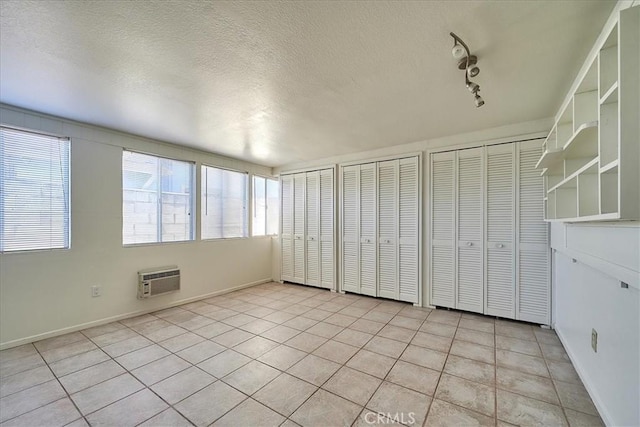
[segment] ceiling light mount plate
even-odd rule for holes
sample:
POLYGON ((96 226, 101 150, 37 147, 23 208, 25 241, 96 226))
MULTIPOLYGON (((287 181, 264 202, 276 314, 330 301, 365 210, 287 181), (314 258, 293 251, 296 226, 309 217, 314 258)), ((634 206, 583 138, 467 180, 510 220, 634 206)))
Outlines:
POLYGON ((467 65, 469 66, 476 65, 478 61, 478 59, 476 55, 470 55, 467 63, 467 57, 465 57, 461 58, 458 62, 458 68, 461 70, 465 70, 467 69, 467 65))

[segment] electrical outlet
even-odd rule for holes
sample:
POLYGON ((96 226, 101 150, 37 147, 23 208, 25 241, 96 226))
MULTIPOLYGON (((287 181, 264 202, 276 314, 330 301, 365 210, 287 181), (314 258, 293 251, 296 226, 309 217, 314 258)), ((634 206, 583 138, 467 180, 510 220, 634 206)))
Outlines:
POLYGON ((100 286, 91 286, 91 293, 92 297, 97 297, 101 296, 101 293, 102 291, 100 286))
POLYGON ((597 343, 598 335, 596 330, 594 329, 592 329, 591 340, 591 345, 594 352, 597 352, 597 343))

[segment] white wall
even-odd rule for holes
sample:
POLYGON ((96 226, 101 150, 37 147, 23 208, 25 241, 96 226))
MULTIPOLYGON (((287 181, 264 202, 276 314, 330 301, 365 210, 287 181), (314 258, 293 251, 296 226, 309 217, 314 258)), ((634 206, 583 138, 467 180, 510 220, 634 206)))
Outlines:
POLYGON ((581 224, 558 224, 552 226, 551 241, 555 252, 553 257, 554 271, 554 326, 584 384, 607 425, 626 426, 640 426, 640 328, 640 225, 635 223, 581 224), (595 353, 591 347, 591 332, 593 328, 598 332, 598 347, 595 353), (626 282, 629 288, 621 288, 621 282, 626 282))
MULTIPOLYGON (((201 162, 216 166, 271 175, 271 168, 256 165, 207 153, 22 110, 2 104, 0 108, 0 123, 71 137, 71 249, 0 254, 0 348, 7 347, 96 324, 135 313, 149 311, 239 286, 266 281, 272 277, 271 237, 174 243, 123 248, 122 243, 122 182, 121 167, 123 147, 154 154, 197 162, 197 171, 201 162), (180 267, 182 274, 182 288, 180 292, 147 300, 136 300, 137 271, 141 269, 174 264, 180 267), (102 297, 92 298, 90 289, 92 285, 102 286, 102 297)), ((200 191, 198 179, 196 193, 200 191)))
MULTIPOLYGON (((427 279, 429 277, 427 269, 428 252, 426 235, 428 228, 429 214, 427 205, 429 194, 429 160, 428 153, 435 150, 444 149, 455 149, 509 142, 542 137, 546 135, 553 124, 553 119, 545 119, 493 128, 480 131, 456 135, 367 151, 306 162, 293 164, 274 169, 274 174, 296 170, 330 166, 348 162, 353 162, 384 157, 423 152, 423 170, 422 199, 423 209, 422 292, 422 304, 427 307, 429 301, 427 279)), ((275 241, 273 248, 274 265, 273 278, 277 281, 280 277, 280 249, 279 242, 275 241)), ((338 168, 338 182, 340 181, 338 168)), ((338 198, 340 189, 338 184, 338 198)))

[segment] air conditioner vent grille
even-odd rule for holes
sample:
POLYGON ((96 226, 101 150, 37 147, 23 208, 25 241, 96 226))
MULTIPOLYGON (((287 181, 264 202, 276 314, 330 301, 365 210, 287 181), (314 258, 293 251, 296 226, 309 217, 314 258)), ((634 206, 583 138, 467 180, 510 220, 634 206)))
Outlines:
POLYGON ((177 270, 173 270, 173 271, 160 272, 156 273, 148 274, 143 275, 142 280, 152 280, 167 277, 179 276, 181 271, 177 270))

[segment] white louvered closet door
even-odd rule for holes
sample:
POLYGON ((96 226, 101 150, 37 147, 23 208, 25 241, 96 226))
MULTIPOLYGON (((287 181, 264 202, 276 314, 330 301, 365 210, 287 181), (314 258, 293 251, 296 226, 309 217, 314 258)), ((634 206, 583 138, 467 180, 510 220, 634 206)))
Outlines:
POLYGON ((293 177, 290 175, 285 175, 281 177, 281 266, 281 279, 284 281, 293 281, 293 177))
POLYGON ((359 199, 359 220, 360 256, 360 269, 359 273, 360 283, 360 293, 372 296, 377 296, 377 262, 376 239, 377 233, 376 214, 377 210, 376 173, 376 163, 360 164, 359 199))
POLYGON ((398 272, 398 250, 397 239, 399 206, 398 201, 398 182, 399 164, 398 160, 391 160, 377 163, 378 187, 378 285, 378 295, 385 298, 398 299, 399 295, 398 272))
POLYGON ((305 283, 305 257, 305 216, 306 212, 305 205, 306 173, 298 173, 294 175, 293 198, 294 229, 293 252, 293 281, 299 283, 305 283))
POLYGON ((455 240, 454 233, 456 220, 455 211, 455 152, 434 153, 431 157, 431 261, 430 269, 431 281, 431 305, 455 308, 455 295, 454 260, 455 256, 454 247, 455 240))
POLYGON ((305 220, 306 258, 305 262, 306 272, 306 278, 305 283, 309 285, 316 286, 320 286, 320 257, 319 232, 320 220, 319 216, 320 202, 320 176, 318 171, 306 172, 305 205, 306 215, 305 220))
POLYGON ((342 264, 341 262, 342 289, 346 291, 359 293, 360 273, 359 251, 360 243, 359 234, 360 200, 359 196, 360 178, 360 165, 348 166, 342 168, 342 204, 341 256, 342 264))
POLYGON ((519 142, 519 167, 518 192, 519 196, 518 211, 518 241, 517 296, 516 319, 550 325, 550 309, 549 232, 548 225, 544 221, 544 206, 543 202, 544 192, 543 179, 535 166, 542 153, 540 141, 519 142))
POLYGON ((483 148, 462 150, 457 153, 457 209, 458 213, 457 230, 457 281, 456 308, 467 311, 483 313, 484 309, 484 276, 483 225, 484 218, 483 187, 483 148))
POLYGON ((420 175, 418 156, 399 160, 399 216, 398 238, 399 294, 398 299, 416 304, 420 302, 419 259, 420 210, 419 179, 420 175))
POLYGON ((515 144, 505 144, 487 147, 486 192, 486 281, 485 314, 509 318, 515 318, 515 261, 514 255, 515 237, 515 144))
POLYGON ((319 171, 320 187, 319 195, 320 205, 319 211, 320 215, 319 237, 320 253, 320 287, 331 289, 334 288, 335 276, 334 261, 335 263, 334 250, 334 172, 332 168, 319 171))

